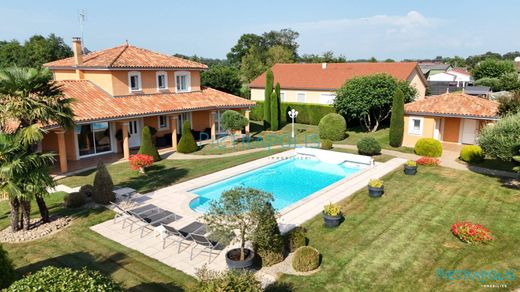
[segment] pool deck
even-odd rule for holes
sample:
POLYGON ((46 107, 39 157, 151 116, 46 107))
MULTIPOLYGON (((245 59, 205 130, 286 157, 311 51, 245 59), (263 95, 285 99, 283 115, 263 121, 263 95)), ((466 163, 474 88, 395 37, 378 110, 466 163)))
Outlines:
MULTIPOLYGON (((162 262, 172 267, 194 276, 198 269, 205 265, 211 270, 220 271, 226 269, 225 256, 226 250, 237 245, 236 242, 228 247, 210 262, 205 254, 197 255, 191 258, 190 253, 193 246, 184 247, 179 254, 177 244, 162 249, 162 241, 151 232, 140 238, 140 232, 129 232, 129 228, 122 229, 120 224, 114 224, 113 219, 91 227, 92 230, 110 239, 162 262)), ((202 215, 194 211, 189 207, 190 202, 198 196, 189 192, 190 190, 204 186, 274 163, 283 159, 289 159, 296 155, 294 149, 250 162, 174 185, 145 194, 137 199, 138 203, 149 204, 154 204, 164 209, 174 212, 182 218, 168 225, 181 228, 199 219, 202 215)), ((333 184, 282 210, 278 222, 283 234, 321 213, 323 206, 331 202, 337 202, 350 196, 359 190, 366 187, 370 179, 380 178, 402 165, 406 160, 398 157, 384 163, 379 163, 333 184)), ((276 279, 276 275, 271 275, 260 270, 257 274, 258 278, 265 284, 272 282, 276 279)))

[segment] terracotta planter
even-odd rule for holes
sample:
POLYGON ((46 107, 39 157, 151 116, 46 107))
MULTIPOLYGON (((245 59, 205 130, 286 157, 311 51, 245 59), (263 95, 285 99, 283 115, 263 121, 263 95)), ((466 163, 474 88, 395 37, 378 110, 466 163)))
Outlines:
POLYGON ((375 187, 368 186, 368 192, 370 197, 381 197, 384 193, 384 186, 380 187, 379 188, 375 187))

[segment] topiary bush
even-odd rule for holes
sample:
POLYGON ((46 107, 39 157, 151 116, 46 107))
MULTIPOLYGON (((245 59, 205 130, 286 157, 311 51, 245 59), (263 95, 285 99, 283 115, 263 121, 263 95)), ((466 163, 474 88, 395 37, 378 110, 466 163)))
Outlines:
POLYGON ((464 161, 470 163, 478 163, 483 161, 485 157, 485 156, 481 147, 477 145, 466 145, 461 148, 461 149, 459 158, 464 161))
POLYGON ((150 127, 146 126, 142 129, 142 134, 141 145, 139 149, 138 154, 142 154, 152 156, 154 159, 154 161, 158 161, 162 159, 161 158, 152 140, 152 136, 151 132, 150 127))
POLYGON ((125 291, 119 284, 112 281, 112 279, 98 272, 85 269, 81 270, 73 270, 69 268, 60 268, 51 266, 47 266, 33 274, 28 275, 22 279, 13 283, 6 291, 16 292, 27 291, 90 291, 94 292, 101 291, 125 291))
POLYGON ((113 191, 114 185, 111 176, 106 167, 101 160, 98 164, 93 186, 94 190, 92 198, 95 203, 102 204, 107 204, 115 201, 115 195, 113 191))
POLYGON ((190 122, 187 120, 185 120, 182 129, 182 135, 180 140, 177 146, 177 151, 180 153, 192 153, 198 150, 198 147, 191 131, 191 127, 190 122))
POLYGON ((296 250, 292 260, 292 267, 297 271, 302 272, 306 272, 314 270, 318 268, 320 263, 320 253, 315 248, 308 246, 303 246, 296 250))
POLYGON ((357 146, 358 152, 359 154, 372 156, 373 155, 377 155, 381 153, 381 146, 380 144, 375 138, 371 137, 364 137, 357 142, 357 146))
POLYGON ((237 291, 258 292, 262 291, 260 282, 255 277, 254 273, 250 271, 235 271, 217 272, 208 270, 205 266, 196 272, 196 275, 199 280, 195 288, 195 291, 202 292, 227 291, 237 291))
POLYGON ((276 218, 276 212, 270 203, 267 203, 263 209, 256 214, 256 222, 258 222, 256 229, 253 234, 252 239, 255 250, 262 260, 262 266, 270 266, 280 262, 283 260, 283 253, 284 243, 276 218))
POLYGON ((7 287, 14 281, 15 277, 15 272, 14 267, 11 260, 9 258, 7 253, 0 244, 0 289, 6 288, 7 287))
POLYGON ((393 98, 391 114, 390 122, 389 139, 389 144, 393 147, 401 147, 404 134, 404 94, 401 89, 398 88, 394 94, 393 98))
POLYGON ((221 125, 222 129, 232 131, 240 131, 245 128, 244 127, 248 125, 249 121, 247 118, 238 112, 233 110, 227 110, 222 114, 221 121, 221 125))
POLYGON ((339 141, 345 139, 346 135, 346 122, 344 117, 338 114, 334 113, 329 113, 322 118, 318 124, 319 136, 322 139, 328 139, 334 141, 339 141))
POLYGON ((77 208, 83 206, 86 202, 86 197, 85 193, 81 192, 74 192, 68 194, 64 197, 64 201, 65 207, 70 208, 77 208))
POLYGON ((432 138, 422 138, 417 141, 415 145, 414 150, 417 155, 431 157, 440 157, 442 154, 442 145, 439 141, 432 138))
POLYGON ((297 227, 292 230, 292 231, 285 235, 285 243, 287 251, 292 252, 293 252, 300 247, 305 246, 306 246, 307 242, 306 233, 306 229, 302 227, 297 227))
POLYGON ((84 194, 86 198, 87 197, 92 197, 94 192, 94 187, 92 185, 88 184, 81 186, 81 189, 80 187, 79 192, 84 194))
POLYGON ((321 142, 320 147, 322 149, 329 150, 333 148, 333 142, 331 140, 327 139, 323 139, 319 142, 321 142))

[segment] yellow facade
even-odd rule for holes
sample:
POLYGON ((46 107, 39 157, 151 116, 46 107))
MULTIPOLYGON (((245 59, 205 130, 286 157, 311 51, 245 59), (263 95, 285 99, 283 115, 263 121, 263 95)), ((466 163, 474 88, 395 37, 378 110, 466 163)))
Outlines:
POLYGON ((423 126, 421 135, 410 134, 409 131, 410 116, 406 115, 404 121, 404 125, 403 146, 414 147, 418 139, 425 138, 434 138, 435 118, 433 117, 426 117, 428 116, 421 117, 423 120, 423 126))

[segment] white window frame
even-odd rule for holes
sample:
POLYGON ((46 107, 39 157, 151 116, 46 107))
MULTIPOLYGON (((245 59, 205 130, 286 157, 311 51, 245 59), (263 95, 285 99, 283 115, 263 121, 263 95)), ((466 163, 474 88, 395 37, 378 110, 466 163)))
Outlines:
POLYGON ((411 135, 418 136, 422 136, 424 127, 424 118, 422 117, 409 117, 408 134, 411 135), (415 131, 414 126, 414 122, 415 120, 419 120, 420 122, 419 131, 415 131))
POLYGON ((306 101, 306 93, 304 92, 298 92, 296 95, 296 102, 303 103, 307 102, 306 101), (303 96, 303 101, 300 101, 298 97, 300 97, 298 96, 302 94, 303 96))
POLYGON ((324 93, 320 94, 320 103, 329 105, 333 104, 336 97, 336 94, 330 93, 324 93))
POLYGON ((162 116, 162 115, 157 117, 158 123, 158 129, 161 130, 168 130, 170 126, 169 127, 170 123, 169 124, 170 117, 166 116, 162 116), (161 117, 163 117, 164 118, 166 122, 165 126, 161 125, 161 117))
POLYGON ((285 97, 286 93, 284 92, 280 92, 280 100, 281 102, 285 102, 285 97))
POLYGON ((177 93, 186 92, 191 92, 191 73, 188 71, 176 71, 174 75, 175 86, 175 90, 177 93), (181 76, 186 76, 186 89, 184 90, 178 88, 177 79, 177 78, 181 76))
POLYGON ((128 74, 128 82, 129 92, 137 92, 142 91, 142 82, 141 73, 138 71, 130 71, 128 74), (132 89, 131 79, 133 76, 137 76, 138 80, 138 89, 132 89))
POLYGON ((156 72, 156 83, 157 91, 161 91, 168 90, 168 75, 166 71, 160 71, 156 72), (159 85, 159 76, 164 76, 164 88, 160 88, 159 85))

